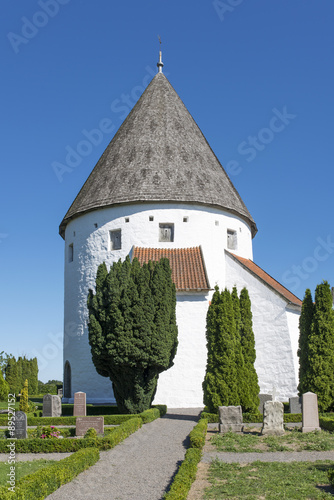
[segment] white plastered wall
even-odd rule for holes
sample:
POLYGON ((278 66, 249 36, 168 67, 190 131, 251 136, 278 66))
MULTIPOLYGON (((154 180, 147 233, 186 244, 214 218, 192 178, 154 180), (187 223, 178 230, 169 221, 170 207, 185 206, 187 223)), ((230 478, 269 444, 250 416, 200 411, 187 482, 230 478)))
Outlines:
MULTIPOLYGON (((64 311, 64 362, 69 361, 71 366, 72 380, 72 388, 71 401, 75 392, 80 391, 87 392, 87 402, 114 402, 110 379, 99 376, 92 362, 88 341, 87 314, 87 296, 89 288, 93 289, 98 265, 104 261, 109 266, 120 259, 124 260, 134 246, 161 248, 181 248, 201 246, 209 282, 212 288, 217 284, 221 288, 225 286, 225 265, 224 250, 227 246, 227 228, 237 232, 238 246, 233 252, 243 257, 252 259, 252 238, 248 225, 240 218, 218 209, 182 204, 135 204, 96 210, 76 218, 67 224, 65 238, 65 288, 64 311), (174 223, 174 241, 167 243, 159 242, 159 223, 174 223), (109 231, 121 229, 122 237, 122 249, 110 251, 109 231), (73 262, 69 261, 69 245, 73 245, 73 262)), ((206 358, 205 335, 205 321, 210 294, 200 293, 191 295, 178 295, 177 308, 177 321, 179 329, 179 348, 172 368, 160 375, 156 399, 170 407, 202 405, 202 391, 201 384, 204 378, 206 358)))
POLYGON ((261 393, 267 393, 271 394, 274 387, 277 391, 277 399, 286 401, 290 397, 296 396, 297 392, 296 361, 296 336, 295 325, 299 315, 287 310, 287 301, 274 291, 261 280, 255 276, 226 253, 226 286, 230 289, 236 286, 239 293, 244 286, 248 289, 252 306, 253 322, 253 329, 255 338, 256 356, 255 366, 258 376, 261 393))

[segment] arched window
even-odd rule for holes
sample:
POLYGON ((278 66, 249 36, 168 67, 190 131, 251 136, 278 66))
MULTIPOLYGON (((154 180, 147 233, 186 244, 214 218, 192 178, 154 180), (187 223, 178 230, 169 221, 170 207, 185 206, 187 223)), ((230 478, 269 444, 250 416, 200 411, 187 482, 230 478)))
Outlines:
POLYGON ((71 367, 69 361, 67 361, 65 362, 64 373, 64 391, 63 396, 66 398, 71 398, 71 367))

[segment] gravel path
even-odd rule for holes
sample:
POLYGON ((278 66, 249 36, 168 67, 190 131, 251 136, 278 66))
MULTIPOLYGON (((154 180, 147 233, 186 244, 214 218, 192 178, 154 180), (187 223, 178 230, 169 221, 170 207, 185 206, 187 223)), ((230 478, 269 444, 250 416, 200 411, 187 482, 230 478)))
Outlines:
POLYGON ((257 461, 266 462, 282 462, 305 461, 309 461, 313 462, 319 460, 334 460, 334 451, 303 451, 301 452, 268 452, 258 453, 254 452, 246 453, 211 452, 205 453, 201 461, 204 462, 209 463, 216 458, 223 462, 230 463, 249 463, 257 461))
POLYGON ((187 436, 197 422, 201 409, 171 409, 162 419, 158 419, 145 425, 112 450, 100 453, 100 459, 94 466, 80 474, 70 483, 64 485, 46 498, 49 500, 103 499, 114 500, 160 500, 168 487, 179 465, 183 460, 188 443, 187 436))

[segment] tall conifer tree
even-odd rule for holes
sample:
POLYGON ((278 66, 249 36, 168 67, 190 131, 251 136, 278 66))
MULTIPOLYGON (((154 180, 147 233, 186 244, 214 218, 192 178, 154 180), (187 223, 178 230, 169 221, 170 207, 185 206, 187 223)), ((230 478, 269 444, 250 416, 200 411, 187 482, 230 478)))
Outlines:
POLYGON ((243 288, 240 294, 240 310, 241 316, 240 337, 245 367, 246 386, 242 403, 244 410, 251 412, 257 412, 260 403, 259 396, 260 389, 258 382, 258 378, 254 364, 256 359, 255 341, 252 323, 251 303, 247 289, 243 288))
POLYGON ((298 389, 300 397, 304 393, 308 391, 308 387, 307 378, 309 370, 309 351, 308 346, 311 335, 311 327, 313 319, 314 310, 314 306, 310 289, 306 289, 302 305, 301 315, 299 321, 299 329, 300 333, 299 338, 299 348, 297 352, 299 359, 299 382, 298 389))
POLYGON ((131 264, 129 257, 124 262, 115 262, 108 273, 105 263, 100 265, 97 272, 95 293, 90 289, 88 300, 89 318, 89 340, 94 365, 100 375, 110 378, 119 410, 125 413, 139 413, 149 408, 155 394, 159 374, 172 366, 177 347, 176 304, 176 295, 168 259, 162 259, 158 262, 141 265, 136 258, 131 264))
POLYGON ((318 400, 319 410, 323 412, 334 408, 334 313, 332 308, 333 302, 330 286, 328 282, 324 281, 316 287, 314 311, 311 327, 311 331, 308 343, 308 364, 306 377, 306 385, 305 390, 313 392, 318 395, 318 400))
POLYGON ((206 373, 203 384, 204 398, 204 403, 208 408, 210 412, 217 412, 218 406, 239 405, 238 382, 236 360, 236 326, 232 300, 230 292, 226 289, 220 294, 218 287, 216 287, 207 316, 207 348, 208 352, 206 373))
POLYGON ((235 285, 232 290, 231 297, 233 306, 235 322, 236 332, 235 358, 237 373, 238 386, 239 400, 239 404, 243 407, 243 411, 244 410, 249 408, 249 382, 246 370, 245 362, 242 348, 241 339, 241 331, 242 319, 240 305, 240 301, 237 290, 235 285))

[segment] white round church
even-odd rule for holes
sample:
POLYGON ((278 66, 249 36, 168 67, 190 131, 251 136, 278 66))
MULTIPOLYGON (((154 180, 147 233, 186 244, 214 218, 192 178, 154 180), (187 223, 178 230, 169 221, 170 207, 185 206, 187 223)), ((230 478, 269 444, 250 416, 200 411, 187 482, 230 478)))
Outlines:
POLYGON ((297 394, 298 358, 298 323, 302 302, 253 262, 252 240, 257 230, 253 219, 202 133, 162 71, 161 61, 159 71, 148 86, 109 144, 60 224, 60 233, 65 241, 64 379, 64 402, 72 402, 74 393, 80 391, 87 393, 87 403, 115 403, 110 379, 98 375, 93 364, 88 339, 88 326, 87 296, 89 288, 93 289, 98 265, 104 261, 108 267, 114 262, 127 256, 137 257, 142 263, 168 256, 177 293, 177 320, 179 335, 179 344, 173 367, 160 375, 154 403, 167 404, 170 408, 203 406, 202 384, 206 366, 206 315, 214 286, 242 289, 246 285, 251 299, 257 358, 255 366, 258 374, 261 393, 269 393, 275 385, 280 400, 297 394))

